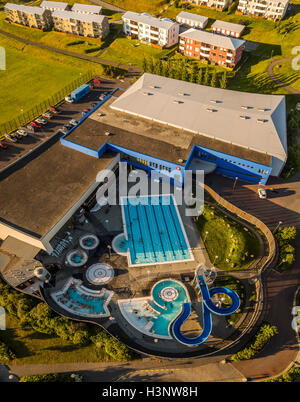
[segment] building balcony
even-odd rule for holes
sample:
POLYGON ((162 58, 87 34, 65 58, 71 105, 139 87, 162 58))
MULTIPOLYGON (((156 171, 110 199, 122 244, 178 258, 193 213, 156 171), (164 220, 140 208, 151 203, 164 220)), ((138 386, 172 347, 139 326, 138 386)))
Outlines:
POLYGON ((206 51, 210 51, 210 47, 201 46, 201 48, 199 49, 206 51))
POLYGON ((179 46, 179 50, 184 51, 185 47, 183 46, 179 46))
POLYGON ((209 56, 209 54, 201 52, 200 51, 200 56, 208 58, 209 56))

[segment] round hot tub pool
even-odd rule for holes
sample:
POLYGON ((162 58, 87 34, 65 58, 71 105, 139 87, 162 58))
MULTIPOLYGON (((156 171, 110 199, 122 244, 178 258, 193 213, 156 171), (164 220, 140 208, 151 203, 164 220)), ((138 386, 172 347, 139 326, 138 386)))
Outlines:
POLYGON ((121 255, 127 255, 128 247, 128 242, 124 234, 122 233, 121 233, 114 238, 112 242, 112 247, 115 252, 121 255))
POLYGON ((86 278, 91 284, 96 285, 102 285, 106 284, 112 280, 114 276, 114 270, 110 265, 103 263, 98 263, 91 265, 86 271, 86 278))
POLYGON ((86 250, 93 250, 98 247, 98 246, 100 242, 97 236, 93 234, 86 234, 82 236, 81 236, 79 240, 80 247, 86 250))
POLYGON ((74 267, 84 266, 83 265, 88 261, 88 257, 87 253, 83 250, 79 249, 75 249, 70 251, 69 251, 67 255, 66 256, 66 263, 74 267))

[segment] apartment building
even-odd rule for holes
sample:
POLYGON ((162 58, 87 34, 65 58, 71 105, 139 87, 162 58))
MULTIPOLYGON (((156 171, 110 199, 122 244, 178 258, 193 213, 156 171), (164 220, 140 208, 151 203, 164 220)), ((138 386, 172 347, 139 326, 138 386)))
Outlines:
POLYGON ((211 8, 222 11, 228 8, 233 1, 234 0, 187 0, 191 3, 200 6, 204 6, 210 8, 211 8))
POLYGON ((179 35, 180 39, 179 44, 179 52, 184 55, 192 58, 206 60, 211 63, 220 65, 230 69, 233 69, 240 60, 242 56, 243 50, 245 45, 245 41, 217 34, 211 32, 194 29, 189 29, 179 35))
POLYGON ((70 11, 56 11, 52 13, 52 16, 55 30, 60 32, 69 33, 81 36, 88 37, 104 39, 108 35, 109 31, 109 24, 107 16, 92 14, 80 14, 76 12, 70 11))
POLYGON ((224 21, 218 20, 217 20, 212 24, 211 28, 212 32, 222 34, 228 36, 233 36, 231 37, 239 38, 243 32, 245 28, 245 25, 230 23, 224 21))
POLYGON ((178 42, 179 28, 179 24, 169 19, 165 18, 164 19, 156 18, 146 13, 140 14, 128 11, 122 16, 123 24, 123 30, 126 36, 134 39, 138 39, 145 43, 162 48, 165 47, 170 47, 178 42))
POLYGON ((287 11, 289 3, 289 0, 239 0, 239 2, 236 13, 237 14, 250 15, 248 16, 254 17, 270 19, 275 21, 280 20, 284 17, 287 11))
POLYGON ((208 22, 208 17, 203 16, 196 14, 183 11, 177 15, 176 20, 179 24, 190 27, 204 29, 206 26, 208 22))
POLYGON ((41 9, 50 10, 51 12, 58 11, 63 11, 68 9, 68 3, 64 2, 47 1, 45 0, 40 4, 41 9))
POLYGON ((51 11, 43 9, 39 7, 26 6, 17 4, 7 3, 4 7, 7 19, 11 22, 38 29, 45 30, 51 27, 52 25, 51 11))
POLYGON ((100 6, 94 5, 90 5, 75 3, 72 8, 72 11, 81 14, 93 14, 100 15, 102 12, 102 7, 100 6))

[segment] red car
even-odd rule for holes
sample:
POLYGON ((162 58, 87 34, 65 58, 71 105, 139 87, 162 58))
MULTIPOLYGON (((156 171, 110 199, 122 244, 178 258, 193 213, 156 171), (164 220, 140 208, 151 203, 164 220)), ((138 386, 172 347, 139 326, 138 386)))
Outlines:
POLYGON ((96 78, 92 81, 95 83, 101 83, 101 79, 100 78, 96 78))
POLYGON ((33 121, 29 123, 31 124, 31 125, 37 128, 41 128, 43 126, 35 121, 33 121))
POLYGON ((6 149, 9 147, 1 141, 0 142, 0 148, 5 150, 6 149))
POLYGON ((57 109, 53 107, 49 107, 49 110, 54 113, 57 114, 61 112, 57 109))

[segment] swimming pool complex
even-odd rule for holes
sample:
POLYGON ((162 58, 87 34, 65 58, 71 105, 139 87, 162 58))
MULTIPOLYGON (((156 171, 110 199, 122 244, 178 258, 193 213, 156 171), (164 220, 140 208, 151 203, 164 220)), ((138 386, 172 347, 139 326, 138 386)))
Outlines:
POLYGON ((164 339, 172 339, 172 336, 170 332, 170 325, 176 317, 180 314, 181 308, 184 303, 189 303, 190 301, 187 289, 181 282, 173 279, 166 279, 156 283, 153 287, 151 293, 152 297, 132 299, 130 300, 119 300, 119 306, 122 313, 128 322, 140 331, 148 335, 164 339))
POLYGON ((190 247, 178 209, 173 196, 169 194, 167 195, 132 197, 122 197, 122 212, 124 227, 124 236, 117 239, 112 244, 115 251, 123 254, 127 251, 129 266, 166 263, 171 262, 180 262, 194 259, 190 247))

